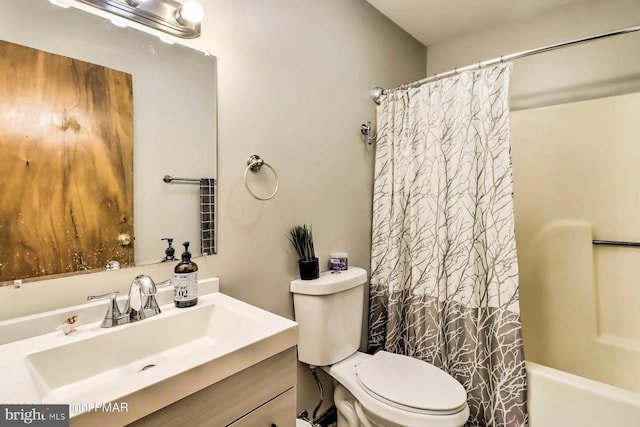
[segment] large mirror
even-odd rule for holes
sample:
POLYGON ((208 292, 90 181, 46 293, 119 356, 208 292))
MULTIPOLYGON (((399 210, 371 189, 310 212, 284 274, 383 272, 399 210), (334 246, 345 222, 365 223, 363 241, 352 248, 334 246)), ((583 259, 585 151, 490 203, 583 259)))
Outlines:
MULTIPOLYGON (((190 251, 196 256, 201 254, 202 223, 200 178, 215 179, 217 174, 216 117, 216 57, 176 44, 169 44, 152 35, 127 27, 118 27, 106 19, 78 9, 57 7, 46 0, 0 0, 0 40, 131 74, 133 102, 133 224, 128 265, 143 265, 162 261, 168 243, 162 238, 173 238, 178 258, 184 241, 191 241, 190 251), (165 183, 164 175, 194 179, 193 183, 165 183)), ((30 189, 18 187, 3 191, 2 198, 10 198, 30 189)), ((18 248, 12 252, 2 252, 0 263, 10 263, 18 248)), ((0 284, 10 284, 15 279, 28 279, 28 277, 0 278, 0 284)), ((120 234, 104 238, 128 245, 120 234)), ((14 218, 1 218, 3 226, 10 227, 14 218)), ((40 206, 40 215, 48 216, 47 206, 40 206)), ((107 266, 91 266, 82 270, 100 270, 107 266)), ((94 174, 100 175, 100 164, 95 164, 94 174)), ((215 212, 211 212, 210 224, 215 224, 215 212)), ((55 248, 60 252, 67 248, 55 248)))

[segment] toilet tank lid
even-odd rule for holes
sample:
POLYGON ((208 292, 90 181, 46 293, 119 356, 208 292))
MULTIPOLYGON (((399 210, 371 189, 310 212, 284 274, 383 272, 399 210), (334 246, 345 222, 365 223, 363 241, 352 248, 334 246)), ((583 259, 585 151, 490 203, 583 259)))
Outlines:
POLYGON ((290 282, 290 291, 295 294, 318 295, 326 295, 341 292, 358 286, 364 284, 367 280, 367 273, 364 269, 356 267, 349 267, 348 270, 337 272, 328 271, 320 273, 320 278, 312 280, 304 280, 298 279, 290 282))

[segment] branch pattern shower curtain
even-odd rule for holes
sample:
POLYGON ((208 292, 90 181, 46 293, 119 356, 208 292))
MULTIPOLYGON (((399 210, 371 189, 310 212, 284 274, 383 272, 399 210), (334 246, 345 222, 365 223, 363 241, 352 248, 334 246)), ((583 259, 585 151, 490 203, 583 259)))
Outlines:
POLYGON ((525 426, 529 423, 526 408, 526 375, 522 347, 518 292, 518 276, 514 229, 509 130, 508 88, 511 65, 501 65, 465 73, 416 88, 396 91, 384 97, 378 111, 378 134, 375 170, 372 243, 369 346, 371 351, 381 349, 422 359, 447 371, 466 388, 471 412, 468 426, 525 426))

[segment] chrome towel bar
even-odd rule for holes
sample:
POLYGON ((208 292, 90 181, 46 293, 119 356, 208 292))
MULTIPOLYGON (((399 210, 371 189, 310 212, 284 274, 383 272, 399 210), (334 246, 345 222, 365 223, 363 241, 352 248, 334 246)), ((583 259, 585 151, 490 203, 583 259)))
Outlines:
POLYGON ((594 240, 591 242, 595 245, 607 245, 614 246, 633 247, 640 247, 640 242, 629 242, 621 241, 601 240, 594 240))
MULTIPOLYGON (((201 182, 201 179, 197 178, 187 178, 173 177, 169 175, 165 175, 162 180, 166 183, 173 183, 194 184, 198 184, 198 186, 201 182)), ((214 179, 214 186, 216 182, 214 179)))

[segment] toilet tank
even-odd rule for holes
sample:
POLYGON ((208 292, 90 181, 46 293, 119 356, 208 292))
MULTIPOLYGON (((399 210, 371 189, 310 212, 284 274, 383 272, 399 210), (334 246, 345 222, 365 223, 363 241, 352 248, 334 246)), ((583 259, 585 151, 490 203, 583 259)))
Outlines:
POLYGON ((295 280, 291 282, 290 290, 293 294, 295 319, 299 326, 298 359, 302 362, 317 366, 325 366, 333 364, 348 357, 358 350, 360 343, 362 328, 364 285, 367 280, 366 270, 352 266, 349 269, 338 273, 333 273, 329 271, 321 273, 319 278, 314 280, 295 280))

